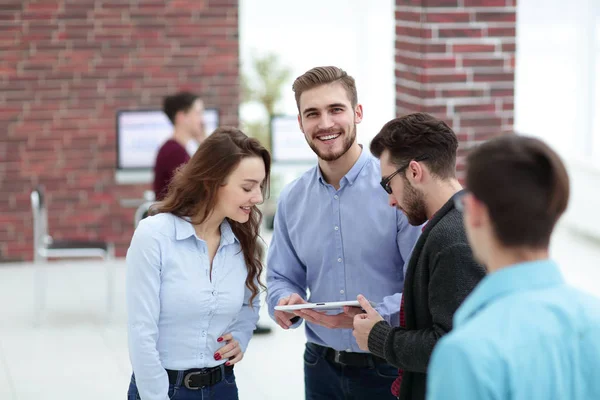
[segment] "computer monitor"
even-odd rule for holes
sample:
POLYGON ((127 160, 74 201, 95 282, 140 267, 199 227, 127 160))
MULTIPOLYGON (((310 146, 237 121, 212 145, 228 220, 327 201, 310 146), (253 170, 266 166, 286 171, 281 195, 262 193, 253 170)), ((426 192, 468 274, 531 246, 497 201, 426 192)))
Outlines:
MULTIPOLYGON (((153 169, 159 147, 173 134, 173 126, 164 112, 158 109, 148 109, 146 110, 121 110, 117 112, 116 123, 117 149, 117 170, 124 171, 141 171, 153 169)), ((204 112, 205 130, 209 136, 219 126, 219 110, 212 108, 207 108, 204 112)))

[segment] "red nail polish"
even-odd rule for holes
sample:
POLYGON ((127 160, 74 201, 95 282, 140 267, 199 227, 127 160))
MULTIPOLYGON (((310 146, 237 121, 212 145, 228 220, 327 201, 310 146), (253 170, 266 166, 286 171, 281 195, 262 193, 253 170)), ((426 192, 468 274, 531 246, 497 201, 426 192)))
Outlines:
POLYGON ((220 336, 217 340, 217 342, 222 342, 223 340, 222 336, 221 338, 220 336))
POLYGON ((221 355, 219 353, 215 353, 214 356, 215 360, 219 360, 221 359, 221 355))
POLYGON ((230 366, 231 364, 229 361, 225 363, 226 366, 230 366))

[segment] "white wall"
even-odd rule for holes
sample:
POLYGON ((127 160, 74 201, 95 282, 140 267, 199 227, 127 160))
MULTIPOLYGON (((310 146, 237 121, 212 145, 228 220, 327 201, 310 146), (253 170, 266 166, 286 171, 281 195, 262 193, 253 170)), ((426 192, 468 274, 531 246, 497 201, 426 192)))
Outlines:
POLYGON ((565 223, 575 229, 600 238, 600 217, 596 209, 600 201, 600 2, 595 0, 524 0, 517 3, 517 46, 515 88, 515 127, 518 133, 537 136, 548 142, 566 161, 571 179, 571 202, 565 218, 565 223))

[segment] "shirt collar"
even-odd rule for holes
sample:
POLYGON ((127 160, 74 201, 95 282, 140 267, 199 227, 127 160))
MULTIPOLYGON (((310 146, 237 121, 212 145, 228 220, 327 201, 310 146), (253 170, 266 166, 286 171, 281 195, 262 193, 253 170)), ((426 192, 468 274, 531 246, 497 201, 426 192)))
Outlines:
MULTIPOLYGON (((366 152, 362 145, 360 145, 361 149, 361 153, 358 159, 352 167, 342 179, 342 181, 346 180, 350 184, 352 185, 359 175, 361 171, 366 164, 370 156, 367 151, 366 152)), ((317 175, 319 182, 326 185, 327 183, 323 176, 319 166, 317 166, 317 175)))
POLYGON ((236 240, 239 244, 239 241, 233 232, 231 225, 228 219, 225 219, 222 223, 220 227, 221 233, 221 241, 222 245, 226 245, 233 244, 236 240))
POLYGON ((564 283, 564 279, 557 264, 551 260, 537 260, 539 261, 526 262, 517 264, 504 268, 486 276, 466 299, 463 304, 457 311, 454 317, 454 326, 460 326, 468 320, 488 304, 499 298, 515 292, 523 292, 528 290, 545 288, 559 285, 564 283))
MULTIPOLYGON (((189 217, 175 217, 175 234, 176 240, 183 240, 195 235, 195 230, 191 222, 189 217)), ((239 241, 235 235, 228 220, 224 219, 220 226, 221 236, 221 244, 226 245, 234 243, 234 241, 239 241)))

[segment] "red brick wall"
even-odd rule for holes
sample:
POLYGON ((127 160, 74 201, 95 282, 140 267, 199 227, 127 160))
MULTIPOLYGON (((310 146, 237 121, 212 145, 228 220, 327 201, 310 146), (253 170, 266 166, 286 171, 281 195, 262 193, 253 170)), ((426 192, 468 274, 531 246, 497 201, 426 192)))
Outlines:
POLYGON ((117 255, 123 256, 131 238, 134 209, 120 207, 119 200, 123 198, 139 198, 150 185, 120 185, 115 182, 116 151, 115 122, 116 110, 160 107, 164 95, 182 89, 194 90, 202 96, 207 106, 220 108, 222 124, 238 125, 239 96, 238 0, 57 0, 7 0, 0 7, 0 259, 32 259, 32 221, 29 194, 33 186, 40 183, 46 186, 49 212, 49 231, 55 238, 107 239, 117 244, 117 255))
POLYGON ((417 111, 430 113, 445 120, 453 127, 461 142, 458 164, 459 175, 463 168, 464 155, 472 145, 496 135, 512 131, 513 126, 516 11, 516 0, 396 0, 395 18, 396 22, 396 112, 398 116, 417 111))

